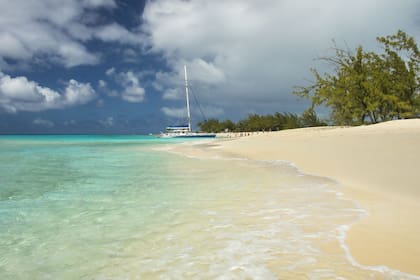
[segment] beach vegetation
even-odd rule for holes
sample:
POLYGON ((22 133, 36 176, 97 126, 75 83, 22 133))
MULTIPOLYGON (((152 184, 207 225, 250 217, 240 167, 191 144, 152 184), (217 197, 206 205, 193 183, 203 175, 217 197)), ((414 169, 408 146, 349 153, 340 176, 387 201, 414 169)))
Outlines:
POLYGON ((198 123, 201 131, 206 132, 243 132, 266 131, 276 131, 286 129, 299 128, 313 126, 324 126, 328 124, 320 120, 313 109, 309 109, 300 115, 289 113, 279 113, 263 115, 254 114, 250 114, 244 119, 234 122, 230 120, 220 121, 214 118, 198 123))
POLYGON ((331 119, 334 124, 345 125, 356 125, 366 123, 375 123, 388 120, 418 117, 420 113, 420 53, 415 41, 403 31, 398 31, 397 34, 384 37, 378 37, 377 40, 381 45, 383 52, 379 53, 364 50, 362 46, 357 47, 354 51, 340 49, 334 44, 334 56, 318 58, 332 66, 329 72, 322 74, 317 69, 311 69, 315 81, 308 86, 297 87, 294 93, 300 96, 307 98, 312 102, 309 111, 318 106, 325 106, 331 109, 331 119))

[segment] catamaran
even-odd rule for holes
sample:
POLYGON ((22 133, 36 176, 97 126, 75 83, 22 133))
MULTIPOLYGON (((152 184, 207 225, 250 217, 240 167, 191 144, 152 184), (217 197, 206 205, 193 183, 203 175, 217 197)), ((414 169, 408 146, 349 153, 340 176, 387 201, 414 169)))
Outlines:
POLYGON ((185 86, 186 98, 187 116, 188 124, 183 125, 167 126, 165 131, 167 132, 159 134, 161 138, 214 138, 217 134, 211 133, 193 132, 191 126, 191 119, 189 101, 189 88, 187 74, 187 68, 184 64, 184 74, 185 86))

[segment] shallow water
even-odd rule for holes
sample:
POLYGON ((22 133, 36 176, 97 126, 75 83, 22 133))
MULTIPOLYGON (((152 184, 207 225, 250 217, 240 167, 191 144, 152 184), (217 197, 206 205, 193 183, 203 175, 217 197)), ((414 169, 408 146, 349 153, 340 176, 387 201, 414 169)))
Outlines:
POLYGON ((188 158, 156 150, 156 146, 169 145, 173 142, 145 137, 38 136, 34 137, 0 137, 0 279, 244 279, 409 279, 411 276, 384 268, 361 267, 352 262, 344 243, 345 227, 357 221, 365 212, 353 202, 341 199, 337 187, 329 180, 302 174, 291 165, 281 162, 258 162, 254 161, 188 158))

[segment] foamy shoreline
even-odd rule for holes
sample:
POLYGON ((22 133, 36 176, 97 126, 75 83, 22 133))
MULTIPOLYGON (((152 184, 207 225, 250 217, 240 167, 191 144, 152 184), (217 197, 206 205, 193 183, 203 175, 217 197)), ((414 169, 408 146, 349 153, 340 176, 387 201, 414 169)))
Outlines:
MULTIPOLYGON (((420 275, 418 264, 420 257, 420 222, 417 216, 420 211, 418 203, 420 196, 420 175, 418 171, 420 156, 420 119, 389 122, 375 125, 356 127, 328 127, 297 129, 277 132, 255 133, 246 137, 235 137, 244 135, 233 134, 229 135, 232 141, 217 140, 206 148, 216 152, 220 152, 227 156, 263 160, 285 160, 293 163, 305 173, 331 178, 340 184, 345 198, 358 202, 369 214, 350 228, 345 239, 351 255, 360 266, 379 267, 384 266, 411 274, 420 275)), ((191 147, 193 153, 200 153, 199 149, 191 147)))

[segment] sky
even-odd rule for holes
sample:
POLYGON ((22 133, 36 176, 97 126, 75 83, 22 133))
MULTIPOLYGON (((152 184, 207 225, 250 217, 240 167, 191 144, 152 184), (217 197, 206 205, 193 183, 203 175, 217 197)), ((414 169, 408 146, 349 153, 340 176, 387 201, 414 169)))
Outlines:
POLYGON ((333 39, 339 47, 353 50, 360 45, 369 50, 381 51, 375 37, 395 34, 400 28, 420 42, 420 0, 258 0, 153 0, 148 1, 130 0, 0 0, 0 134, 144 134, 161 132, 167 126, 186 122, 185 95, 183 85, 183 64, 187 65, 192 92, 191 105, 193 126, 206 118, 239 120, 252 113, 267 114, 278 112, 300 113, 308 107, 308 102, 292 94, 294 87, 308 85, 312 79, 310 68, 328 71, 328 66, 321 63, 317 58, 332 54, 333 39))

